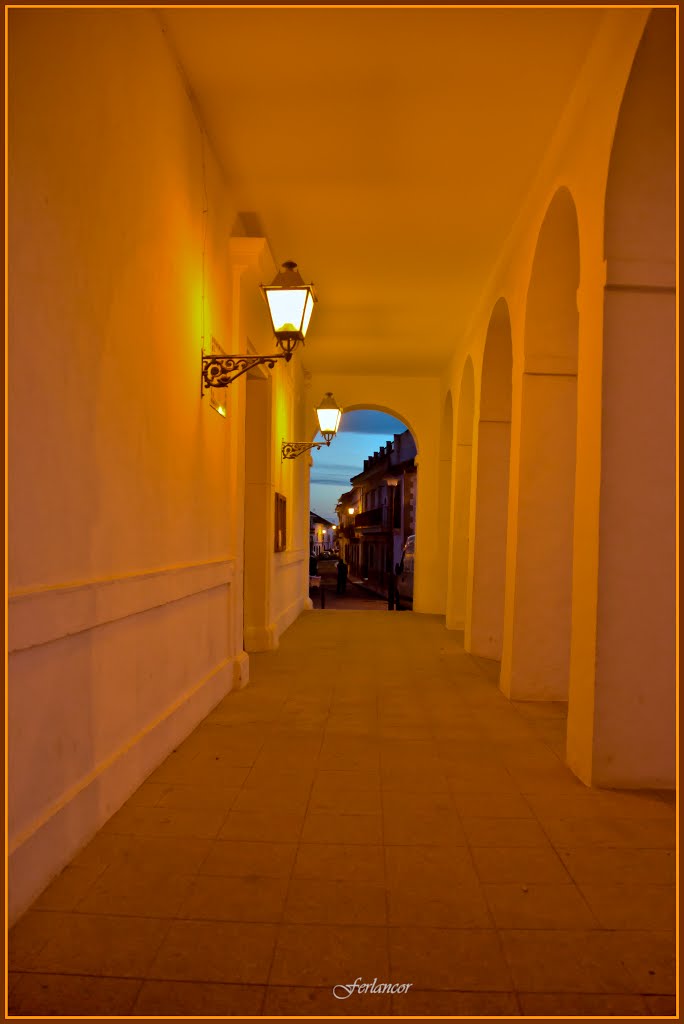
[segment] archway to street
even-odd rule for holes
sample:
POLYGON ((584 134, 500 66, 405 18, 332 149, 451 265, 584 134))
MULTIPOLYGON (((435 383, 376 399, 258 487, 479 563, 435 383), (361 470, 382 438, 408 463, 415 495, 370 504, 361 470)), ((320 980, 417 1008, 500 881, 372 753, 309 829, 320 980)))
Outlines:
MULTIPOLYGON (((322 599, 327 608, 374 607, 378 607, 404 610, 412 608, 415 567, 415 547, 417 496, 417 448, 414 436, 403 420, 389 409, 363 407, 345 407, 340 428, 330 447, 313 452, 310 487, 311 509, 311 552, 317 559, 316 567, 325 589, 322 599), (344 583, 344 565, 348 574, 346 587, 344 583)), ((314 607, 321 605, 312 593, 314 607)))

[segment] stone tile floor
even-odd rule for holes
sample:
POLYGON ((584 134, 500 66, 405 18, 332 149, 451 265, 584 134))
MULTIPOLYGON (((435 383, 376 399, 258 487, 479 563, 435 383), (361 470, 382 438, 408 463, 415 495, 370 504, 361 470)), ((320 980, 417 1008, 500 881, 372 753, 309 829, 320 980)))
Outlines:
POLYGON ((452 1016, 671 1016, 675 1014, 675 810, 672 795, 587 790, 562 763, 564 705, 509 703, 496 688, 498 665, 464 653, 461 634, 447 632, 440 617, 359 611, 305 613, 283 637, 279 651, 251 656, 251 682, 245 690, 230 694, 162 764, 38 899, 9 934, 9 1004, 12 1015, 452 1016), (358 994, 338 1001, 331 988, 357 980, 412 984, 405 994, 358 994))

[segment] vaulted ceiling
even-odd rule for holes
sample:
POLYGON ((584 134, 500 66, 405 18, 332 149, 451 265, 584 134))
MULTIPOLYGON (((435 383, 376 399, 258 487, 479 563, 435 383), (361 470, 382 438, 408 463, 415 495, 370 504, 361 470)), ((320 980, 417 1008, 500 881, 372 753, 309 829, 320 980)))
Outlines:
POLYGON ((436 373, 458 347, 469 319, 526 194, 606 11, 601 9, 317 8, 166 9, 162 16, 171 43, 185 71, 225 173, 237 210, 243 212, 251 233, 266 235, 277 262, 294 258, 306 280, 314 280, 320 299, 302 361, 309 370, 368 373, 436 373))

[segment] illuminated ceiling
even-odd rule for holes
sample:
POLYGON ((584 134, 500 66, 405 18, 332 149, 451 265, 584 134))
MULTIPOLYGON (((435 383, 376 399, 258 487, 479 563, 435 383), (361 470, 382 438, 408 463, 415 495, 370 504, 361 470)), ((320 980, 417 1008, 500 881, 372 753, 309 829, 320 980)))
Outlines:
POLYGON ((264 233, 278 262, 294 258, 306 280, 314 280, 320 299, 302 359, 308 370, 365 373, 436 373, 458 347, 469 319, 518 212, 606 10, 596 9, 294 8, 166 9, 161 17, 186 74, 223 167, 236 209, 248 213, 251 233, 264 233))

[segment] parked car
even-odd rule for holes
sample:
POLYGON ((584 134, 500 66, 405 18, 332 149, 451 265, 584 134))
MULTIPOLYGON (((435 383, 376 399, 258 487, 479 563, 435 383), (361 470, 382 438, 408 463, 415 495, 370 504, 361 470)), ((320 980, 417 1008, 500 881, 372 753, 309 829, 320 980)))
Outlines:
POLYGON ((407 539, 402 552, 402 558, 397 568, 396 589, 401 600, 412 603, 413 599, 414 573, 415 551, 415 535, 411 535, 407 539))

